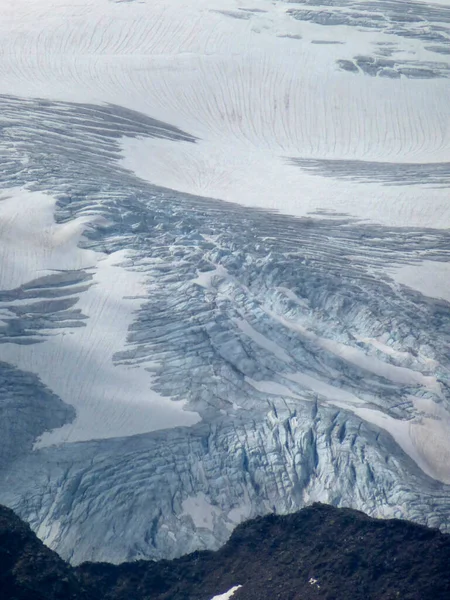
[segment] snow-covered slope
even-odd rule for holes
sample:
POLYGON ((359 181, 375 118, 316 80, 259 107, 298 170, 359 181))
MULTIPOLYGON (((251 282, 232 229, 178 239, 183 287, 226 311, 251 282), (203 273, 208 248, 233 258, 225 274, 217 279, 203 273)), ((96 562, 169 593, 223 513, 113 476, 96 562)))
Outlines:
POLYGON ((449 2, 438 5, 386 1, 366 2, 286 2, 218 0, 163 0, 124 2, 105 0, 20 0, 2 8, 2 49, 7 59, 0 66, 2 89, 13 94, 85 102, 110 102, 138 110, 177 126, 200 138, 196 146, 152 139, 124 140, 125 164, 156 184, 191 193, 301 214, 321 207, 390 223, 439 226, 450 217, 446 189, 430 189, 425 200, 421 187, 404 186, 418 162, 423 182, 432 176, 448 184, 449 145, 448 62, 449 2), (369 183, 363 187, 337 177, 331 182, 288 164, 295 157, 330 170, 327 160, 348 164, 354 181, 372 165, 369 183), (382 187, 387 163, 399 171, 402 187, 382 187), (435 165, 444 162, 439 173, 435 165))
POLYGON ((218 547, 241 519, 271 511, 288 512, 316 499, 359 508, 376 515, 396 515, 447 528, 450 505, 449 287, 450 81, 450 3, 380 2, 159 1, 113 2, 105 0, 23 0, 1 7, 0 34, 0 393, 0 501, 14 507, 52 547, 73 561, 173 556, 200 547, 218 547))
POLYGON ((217 595, 212 598, 212 600, 229 600, 234 594, 241 586, 238 585, 233 587, 227 592, 223 594, 217 595))

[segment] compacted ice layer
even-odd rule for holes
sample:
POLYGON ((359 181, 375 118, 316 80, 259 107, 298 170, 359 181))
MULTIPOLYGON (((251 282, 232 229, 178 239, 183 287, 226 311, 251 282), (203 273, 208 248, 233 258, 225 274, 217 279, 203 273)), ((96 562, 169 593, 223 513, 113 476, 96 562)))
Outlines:
MULTIPOLYGON (((76 410, 76 418, 65 426, 43 434, 37 445, 131 435, 169 427, 192 424, 198 421, 198 415, 184 411, 184 402, 174 403, 151 389, 151 377, 147 370, 115 364, 114 355, 124 347, 133 316, 143 303, 146 291, 142 276, 121 266, 132 259, 125 250, 105 254, 77 247, 82 232, 95 224, 96 218, 81 217, 62 224, 55 223, 53 215, 56 200, 44 193, 12 190, 9 196, 0 202, 0 231, 4 232, 1 251, 2 263, 1 289, 12 290, 39 276, 82 269, 92 273, 92 279, 87 289, 73 300, 72 310, 84 316, 81 326, 49 330, 41 329, 40 335, 47 333, 45 342, 33 335, 27 344, 16 344, 14 339, 0 345, 0 359, 11 363, 25 371, 35 373, 45 385, 76 410)), ((15 301, 3 303, 11 314, 15 306, 15 301)), ((39 286, 45 289, 45 278, 39 286)))
POLYGON ((389 435, 342 410, 318 404, 297 403, 294 411, 285 409, 274 399, 279 408, 267 414, 267 408, 239 418, 224 418, 211 422, 144 435, 43 448, 16 462, 1 490, 1 499, 24 515, 41 538, 74 564, 89 560, 118 562, 146 558, 170 558, 199 549, 220 547, 240 520, 274 511, 283 514, 316 500, 340 506, 352 506, 376 516, 408 518, 433 526, 448 527, 449 487, 426 477, 398 447, 389 435))

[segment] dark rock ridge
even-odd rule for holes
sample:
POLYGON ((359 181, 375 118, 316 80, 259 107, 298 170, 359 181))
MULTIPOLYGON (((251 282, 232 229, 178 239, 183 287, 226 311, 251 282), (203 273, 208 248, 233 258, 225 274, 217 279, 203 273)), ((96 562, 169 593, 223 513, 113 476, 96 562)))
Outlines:
POLYGON ((252 520, 238 526, 225 546, 218 551, 197 552, 171 561, 139 561, 117 565, 105 563, 85 563, 73 569, 55 553, 43 545, 26 525, 9 509, 0 507, 0 597, 4 600, 92 600, 209 600, 237 585, 241 586, 233 596, 233 600, 311 600, 316 599, 339 600, 395 600, 444 600, 450 598, 450 535, 402 520, 377 520, 351 509, 340 509, 320 504, 315 504, 296 513, 285 516, 270 515, 252 520))
POLYGON ((73 569, 54 552, 49 549, 40 541, 26 524, 10 509, 0 506, 0 599, 5 600, 92 600, 99 597, 90 595, 84 590, 73 569))

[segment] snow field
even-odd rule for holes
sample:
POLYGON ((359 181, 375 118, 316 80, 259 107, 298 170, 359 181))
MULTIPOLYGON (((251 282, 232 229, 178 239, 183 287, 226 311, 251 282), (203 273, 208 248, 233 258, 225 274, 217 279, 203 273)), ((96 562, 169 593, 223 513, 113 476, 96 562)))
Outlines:
POLYGON ((229 591, 223 594, 218 595, 214 596, 211 600, 229 600, 240 587, 243 587, 239 585, 235 586, 233 586, 229 591))
POLYGON ((6 199, 0 201, 0 253, 2 268, 0 273, 1 289, 10 289, 54 271, 84 269, 94 273, 93 284, 79 296, 75 308, 87 317, 82 327, 48 331, 48 337, 41 344, 0 343, 0 359, 13 364, 22 370, 36 373, 44 383, 65 402, 73 406, 77 414, 75 421, 51 432, 46 432, 37 443, 36 448, 59 443, 132 435, 169 427, 194 424, 200 419, 195 413, 183 411, 184 403, 164 398, 151 389, 151 374, 142 367, 132 367, 115 363, 114 355, 123 347, 136 310, 140 307, 147 290, 140 274, 120 266, 131 259, 124 250, 108 255, 76 247, 83 231, 89 224, 87 217, 81 222, 74 220, 64 224, 56 224, 53 219, 54 201, 49 195, 17 189, 6 199))
MULTIPOLYGON (((4 59, 0 65, 0 79, 4 93, 86 102, 111 102, 132 108, 171 123, 200 138, 195 148, 159 140, 125 140, 123 164, 153 183, 186 192, 303 215, 320 207, 383 223, 418 226, 442 226, 450 222, 446 190, 410 186, 386 187, 375 183, 366 186, 315 177, 285 162, 293 157, 427 163, 450 160, 448 85, 447 79, 415 80, 402 78, 391 80, 338 71, 336 60, 372 52, 374 43, 393 41, 392 35, 340 25, 325 27, 293 19, 287 12, 293 5, 283 2, 218 0, 195 2, 191 0, 117 3, 106 0, 74 0, 62 3, 49 0, 21 1, 6 8, 0 29, 4 59), (313 44, 316 40, 341 42, 336 44, 313 44)), ((398 55, 427 61, 434 57, 416 39, 394 37, 398 55)))
MULTIPOLYGON (((392 41, 394 37, 340 25, 327 27, 292 19, 287 13, 290 3, 242 2, 231 0, 112 2, 105 0, 21 0, 3 7, 0 28, 0 93, 78 102, 113 103, 131 108, 179 127, 198 138, 196 145, 157 139, 123 139, 121 165, 152 183, 177 190, 301 216, 317 210, 332 211, 387 225, 444 228, 450 225, 449 189, 416 185, 386 186, 376 181, 364 184, 313 175, 290 163, 290 158, 412 163, 450 162, 450 112, 448 79, 415 80, 403 78, 392 80, 339 71, 335 61, 371 52, 374 43, 392 41), (245 19, 243 8, 264 11, 245 19), (313 44, 317 39, 339 44, 313 44)), ((148 290, 140 275, 121 266, 131 257, 124 251, 106 256, 76 247, 90 218, 56 226, 53 219, 54 199, 44 194, 12 189, 0 202, 1 263, 0 288, 8 290, 57 269, 86 269, 94 275, 93 285, 79 297, 76 307, 87 317, 83 327, 50 334, 41 346, 6 344, 0 346, 0 358, 39 375, 44 383, 78 411, 75 422, 43 435, 37 446, 142 433, 197 422, 199 417, 151 390, 151 376, 144 368, 114 363, 114 354, 125 347, 128 329, 148 290)), ((443 481, 450 481, 448 453, 449 418, 445 408, 433 403, 416 422, 400 421, 358 404, 358 398, 301 373, 292 376, 300 383, 389 431, 425 472, 443 481)), ((318 336, 298 324, 277 316, 280 323, 344 360, 398 384, 423 386, 424 391, 441 392, 436 377, 366 357, 363 352, 318 336)), ((419 267, 407 265, 395 273, 398 281, 430 295, 448 299, 447 266, 432 265, 441 272, 424 277, 419 267)), ((415 39, 395 37, 397 55, 427 61, 434 56, 415 39)), ((284 351, 241 319, 235 323, 253 342, 285 359, 284 351)), ((284 391, 281 383, 248 381, 258 389, 284 391)), ((199 275, 198 284, 207 287, 209 275, 199 275)))

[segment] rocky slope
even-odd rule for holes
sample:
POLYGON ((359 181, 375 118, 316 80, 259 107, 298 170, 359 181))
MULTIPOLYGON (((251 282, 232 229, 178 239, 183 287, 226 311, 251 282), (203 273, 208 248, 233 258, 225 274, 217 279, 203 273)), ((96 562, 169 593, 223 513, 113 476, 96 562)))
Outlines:
POLYGON ((338 509, 325 505, 315 504, 292 515, 261 517, 238 526, 227 544, 217 552, 207 551, 194 553, 172 561, 139 561, 117 565, 102 563, 86 563, 76 568, 71 567, 40 542, 27 526, 10 509, 0 508, 0 595, 5 600, 89 600, 95 598, 106 600, 207 600, 238 586, 232 598, 238 600, 360 600, 428 600, 444 600, 450 595, 450 536, 437 530, 398 520, 376 520, 351 509, 338 509))
POLYGON ((54 552, 49 549, 35 536, 27 525, 17 517, 13 511, 0 505, 0 597, 4 600, 92 600, 99 596, 92 596, 86 592, 71 567, 66 563, 54 552))

